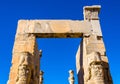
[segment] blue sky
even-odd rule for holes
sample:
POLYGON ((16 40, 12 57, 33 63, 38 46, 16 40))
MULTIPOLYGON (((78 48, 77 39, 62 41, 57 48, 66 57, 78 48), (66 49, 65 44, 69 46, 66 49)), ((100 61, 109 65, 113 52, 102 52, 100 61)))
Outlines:
MULTIPOLYGON (((12 57, 12 50, 14 42, 15 32, 16 34, 17 23, 19 19, 66 19, 79 20, 83 20, 83 6, 90 5, 101 5, 100 20, 104 41, 106 48, 107 54, 109 61, 110 66, 110 70, 113 80, 114 84, 120 84, 120 58, 119 54, 120 46, 120 17, 120 1, 118 0, 0 0, 0 41, 1 39, 0 46, 0 55, 1 53, 0 62, 0 84, 6 84, 7 80, 8 80, 12 57)), ((41 59, 41 69, 45 72, 44 75, 44 84, 68 84, 68 69, 73 69, 76 73, 75 62, 75 55, 80 41, 79 37, 78 39, 37 39, 39 47, 39 49, 43 49, 43 55, 41 59)), ((76 80, 75 84, 77 84, 77 77, 76 80)))

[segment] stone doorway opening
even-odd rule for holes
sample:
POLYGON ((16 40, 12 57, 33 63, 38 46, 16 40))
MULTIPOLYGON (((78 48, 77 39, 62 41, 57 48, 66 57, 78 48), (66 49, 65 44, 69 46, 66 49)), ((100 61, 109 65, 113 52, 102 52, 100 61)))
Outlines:
POLYGON ((68 80, 69 74, 68 72, 70 69, 74 71, 75 83, 76 84, 78 84, 77 78, 76 67, 76 52, 78 49, 79 43, 80 45, 81 39, 79 38, 66 38, 68 39, 62 38, 37 38, 38 50, 42 49, 42 57, 40 59, 40 71, 41 69, 44 73, 43 77, 44 79, 44 84, 49 84, 47 83, 53 84, 68 84, 69 82, 68 80), (64 80, 64 83, 63 82, 64 80))

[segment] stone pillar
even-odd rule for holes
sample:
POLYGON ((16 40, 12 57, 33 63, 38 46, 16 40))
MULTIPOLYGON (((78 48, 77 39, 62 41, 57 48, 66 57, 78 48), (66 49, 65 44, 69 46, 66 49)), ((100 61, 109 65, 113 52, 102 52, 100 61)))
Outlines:
POLYGON ((69 79, 69 84, 74 84, 74 71, 73 70, 69 70, 69 76, 68 81, 69 79))
POLYGON ((22 20, 18 22, 18 26, 16 35, 13 49, 12 56, 12 65, 10 71, 9 79, 7 84, 39 84, 36 82, 36 78, 37 76, 35 75, 40 73, 36 71, 40 70, 39 69, 39 57, 38 55, 39 51, 37 49, 36 38, 34 34, 27 33, 25 32, 29 31, 29 29, 28 24, 32 24, 27 21, 22 20))
MULTIPOLYGON (((40 68, 39 75, 39 80, 38 78, 39 83, 37 84, 43 84, 43 73, 45 72, 41 71, 41 70, 40 68)), ((42 54, 42 50, 39 50, 39 55, 41 61, 42 54)), ((40 62, 40 64, 41 64, 41 63, 40 62)))
POLYGON ((86 6, 82 9, 84 9, 84 21, 86 21, 90 22, 92 27, 91 32, 97 35, 98 36, 102 36, 101 27, 100 28, 99 18, 98 14, 99 14, 101 6, 97 5, 93 6, 86 6))
POLYGON ((39 76, 39 84, 43 84, 43 76, 44 72, 42 71, 40 71, 39 76))
POLYGON ((81 44, 78 49, 76 56, 77 73, 78 75, 78 84, 113 84, 112 81, 111 75, 110 74, 108 61, 107 57, 104 43, 99 22, 98 13, 99 15, 100 6, 88 6, 84 7, 84 20, 85 20, 91 23, 92 27, 91 33, 89 34, 83 34, 83 38, 81 42, 81 44))
POLYGON ((39 56, 41 59, 42 55, 42 50, 39 50, 39 56))

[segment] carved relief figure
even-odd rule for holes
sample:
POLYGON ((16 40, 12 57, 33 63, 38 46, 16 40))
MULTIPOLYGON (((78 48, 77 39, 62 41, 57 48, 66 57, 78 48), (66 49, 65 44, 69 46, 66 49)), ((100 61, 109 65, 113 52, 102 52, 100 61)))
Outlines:
POLYGON ((101 54, 97 52, 93 52, 87 56, 88 60, 87 59, 88 64, 88 68, 85 75, 85 81, 88 82, 92 81, 97 82, 95 83, 102 82, 99 84, 105 84, 103 83, 108 84, 112 84, 112 80, 108 69, 108 63, 104 62, 104 60, 102 60, 102 56, 99 55, 101 54))
POLYGON ((90 70, 91 74, 90 72, 91 76, 91 80, 104 80, 104 74, 103 65, 102 67, 101 63, 93 62, 90 67, 91 72, 90 70))
POLYGON ((88 61, 88 68, 85 75, 85 81, 88 82, 88 80, 104 80, 104 67, 102 65, 103 63, 101 59, 100 53, 96 52, 93 52, 87 56, 88 58, 87 63, 88 61))
POLYGON ((16 84, 30 84, 30 82, 32 74, 32 61, 31 57, 28 52, 23 52, 20 58, 18 69, 18 75, 16 80, 16 84))

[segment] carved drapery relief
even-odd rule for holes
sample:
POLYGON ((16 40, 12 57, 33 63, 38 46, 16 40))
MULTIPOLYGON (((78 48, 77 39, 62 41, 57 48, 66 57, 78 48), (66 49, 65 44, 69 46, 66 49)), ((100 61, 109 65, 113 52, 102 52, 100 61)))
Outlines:
POLYGON ((90 67, 90 72, 91 76, 90 79, 93 80, 104 80, 104 70, 102 65, 101 62, 96 63, 98 62, 93 62, 90 67))
POLYGON ((32 62, 32 56, 27 52, 23 52, 21 56, 20 55, 20 59, 18 67, 18 75, 16 80, 16 84, 31 84, 32 80, 31 82, 31 78, 34 78, 32 77, 33 75, 33 62, 32 64, 33 60, 32 62))
POLYGON ((24 65, 23 66, 19 66, 18 72, 18 76, 17 83, 15 84, 29 84, 31 76, 31 71, 29 67, 24 65))
POLYGON ((85 76, 85 81, 88 82, 93 81, 97 83, 97 82, 101 82, 101 84, 105 84, 103 83, 108 84, 112 84, 112 80, 109 70, 108 66, 109 67, 107 62, 106 62, 103 60, 102 59, 103 55, 102 57, 99 52, 92 52, 91 54, 87 55, 87 61, 88 65, 86 66, 88 66, 85 76))

